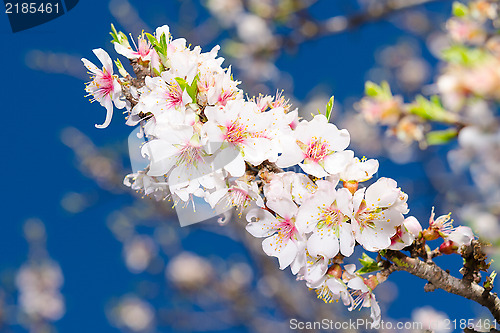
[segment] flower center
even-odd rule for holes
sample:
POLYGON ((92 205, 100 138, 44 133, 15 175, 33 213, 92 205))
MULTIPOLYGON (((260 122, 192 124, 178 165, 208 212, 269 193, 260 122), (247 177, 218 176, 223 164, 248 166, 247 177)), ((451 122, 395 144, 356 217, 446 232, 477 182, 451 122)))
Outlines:
POLYGON ((198 162, 199 162, 204 159, 203 158, 201 147, 197 146, 193 146, 192 144, 188 143, 183 146, 180 149, 178 153, 177 165, 188 165, 186 166, 192 165, 196 166, 198 162))
POLYGON ((247 206, 250 201, 251 201, 251 197, 248 194, 248 192, 242 189, 237 187, 233 187, 228 190, 229 195, 230 193, 229 203, 236 207, 240 207, 242 209, 247 206))
POLYGON ((139 37, 139 44, 138 53, 141 57, 142 58, 146 57, 149 53, 151 49, 150 50, 150 46, 149 42, 142 37, 139 37))
POLYGON ((236 92, 234 91, 223 91, 219 97, 218 99, 218 103, 224 106, 226 105, 227 101, 230 101, 228 100, 232 99, 236 92))
POLYGON ((316 140, 311 141, 307 147, 305 154, 305 158, 306 158, 315 162, 318 162, 324 159, 329 153, 329 144, 325 142, 324 143, 321 139, 317 139, 313 138, 316 140))
POLYGON ((295 226, 294 222, 292 219, 288 219, 278 218, 281 220, 278 224, 277 226, 278 230, 278 234, 280 235, 281 239, 289 240, 293 238, 297 230, 295 226))
POLYGON ((364 228, 372 228, 372 230, 375 226, 374 220, 379 220, 379 216, 380 212, 376 211, 372 211, 364 210, 356 214, 356 219, 358 222, 360 226, 360 231, 363 231, 364 228))
POLYGON ((239 144, 244 143, 245 139, 247 136, 246 128, 235 121, 228 126, 226 126, 226 129, 225 140, 232 143, 239 144))
POLYGON ((169 83, 167 84, 167 88, 165 93, 165 97, 166 103, 168 108, 174 108, 178 106, 182 105, 183 101, 182 100, 182 90, 180 86, 179 86, 177 82, 173 83, 169 83))
POLYGON ((91 76, 92 81, 87 84, 87 91, 95 98, 90 101, 92 102, 97 101, 101 101, 101 99, 110 94, 114 91, 113 76, 103 68, 102 74, 95 75, 91 76))
POLYGON ((401 239, 403 234, 401 226, 397 226, 396 230, 397 230, 395 235, 391 237, 391 245, 393 245, 399 242, 404 242, 401 239))

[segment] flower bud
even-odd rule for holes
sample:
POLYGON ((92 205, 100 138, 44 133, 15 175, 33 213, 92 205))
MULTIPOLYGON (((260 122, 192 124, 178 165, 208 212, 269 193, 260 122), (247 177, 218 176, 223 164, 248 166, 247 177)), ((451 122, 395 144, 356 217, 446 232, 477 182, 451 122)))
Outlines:
POLYGON ((422 233, 425 240, 429 241, 434 240, 439 238, 439 234, 436 230, 432 229, 424 229, 422 233))
POLYGON ((344 181, 343 184, 343 186, 349 190, 352 194, 354 194, 358 188, 358 182, 356 181, 344 181))
POLYGON ((422 227, 419 222, 415 217, 411 216, 409 217, 407 217, 404 221, 404 225, 408 231, 416 237, 422 232, 422 227))
POLYGON ((369 277, 364 279, 364 282, 366 286, 372 290, 380 283, 375 275, 370 275, 369 277))
POLYGON ((339 264, 335 264, 331 266, 330 266, 327 272, 327 275, 329 275, 339 279, 342 277, 342 269, 340 265, 339 264))
POLYGON ((444 254, 449 254, 456 253, 456 250, 459 248, 451 241, 449 240, 445 242, 439 247, 439 251, 444 254))

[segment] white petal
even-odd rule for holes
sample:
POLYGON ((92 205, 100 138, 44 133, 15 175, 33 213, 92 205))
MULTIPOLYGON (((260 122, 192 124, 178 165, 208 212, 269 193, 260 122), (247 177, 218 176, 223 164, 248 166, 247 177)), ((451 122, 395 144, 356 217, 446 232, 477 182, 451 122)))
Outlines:
POLYGON ((178 150, 170 144, 162 140, 157 139, 150 141, 143 146, 141 150, 142 156, 147 156, 150 160, 150 169, 148 172, 148 176, 160 176, 166 174, 172 167, 175 163, 174 153, 178 150))
POLYGON ((299 163, 304 160, 304 155, 302 151, 298 145, 293 137, 285 136, 287 137, 282 138, 280 143, 282 144, 282 154, 277 158, 276 164, 278 167, 283 168, 290 167, 299 163))
POLYGON ((292 263, 296 256, 298 250, 296 244, 291 240, 284 240, 280 238, 279 233, 265 239, 262 244, 264 252, 268 255, 277 257, 280 265, 280 269, 284 269, 292 263))
POLYGON ((94 49, 93 51, 94 53, 101 62, 108 73, 113 74, 113 66, 112 61, 108 53, 101 48, 97 49, 94 49))
POLYGON ((456 246, 460 247, 463 245, 470 245, 470 244, 474 237, 472 230, 470 227, 463 226, 459 226, 452 232, 448 235, 447 239, 451 240, 456 246))
POLYGON ((338 174, 345 170, 348 164, 350 163, 354 156, 354 152, 350 150, 346 150, 348 151, 343 151, 334 153, 328 156, 324 160, 324 166, 326 171, 331 174, 338 174))
POLYGON ((373 207, 386 207, 390 206, 395 203, 399 196, 401 191, 397 187, 397 183, 392 179, 383 177, 378 180, 373 184, 368 187, 366 191, 365 198, 367 205, 369 209, 373 207))
POLYGON ((336 200, 336 204, 337 206, 344 215, 349 216, 350 216, 353 210, 353 203, 352 199, 353 197, 351 193, 348 189, 344 188, 340 188, 342 189, 337 190, 336 200))
POLYGON ((307 269, 305 273, 305 278, 307 282, 307 286, 310 288, 318 288, 321 284, 328 269, 328 262, 329 261, 322 257, 319 259, 315 259, 312 264, 310 262, 307 266, 307 269))
POLYGON ((343 129, 335 133, 336 137, 334 141, 331 145, 330 148, 335 151, 339 152, 345 149, 349 146, 350 140, 350 136, 349 132, 345 129, 343 129))
POLYGON ((373 220, 375 223, 376 229, 379 229, 383 231, 386 227, 390 228, 395 227, 401 225, 404 221, 404 217, 401 213, 394 209, 388 208, 377 214, 373 214, 374 216, 373 220))
POLYGON ((267 237, 271 235, 276 231, 276 227, 277 221, 275 217, 271 213, 266 210, 258 208, 260 209, 253 209, 249 211, 246 218, 249 222, 246 227, 246 230, 255 237, 267 237), (250 221, 257 220, 254 222, 250 221))
POLYGON ((306 173, 314 176, 320 178, 328 176, 328 173, 325 172, 324 168, 317 163, 316 162, 308 161, 306 159, 305 163, 299 163, 299 165, 302 169, 306 173))
POLYGON ((381 312, 380 307, 376 299, 374 294, 371 294, 372 299, 371 300, 371 315, 370 315, 373 321, 371 326, 375 328, 379 326, 381 319, 381 312))
POLYGON ((228 192, 228 188, 222 188, 210 194, 209 195, 207 199, 208 199, 208 202, 213 209, 219 202, 228 192))
POLYGON ((135 53, 134 52, 133 50, 122 45, 116 42, 114 44, 115 50, 118 54, 122 55, 129 59, 134 59, 139 58, 139 55, 135 53))
POLYGON ((297 213, 298 209, 297 205, 291 200, 290 199, 282 198, 284 199, 270 200, 265 205, 280 216, 286 219, 291 219, 297 213))
POLYGON ((356 191, 353 196, 353 210, 355 213, 359 211, 360 206, 363 201, 366 188, 361 188, 356 191))
POLYGON ((341 224, 340 229, 340 251, 344 256, 348 257, 352 255, 354 251, 355 244, 355 240, 353 232, 350 224, 344 222, 344 223, 341 224))
POLYGON ((367 292, 368 291, 368 287, 365 284, 362 278, 358 276, 356 276, 356 277, 348 281, 347 286, 352 289, 359 290, 363 292, 367 292))
POLYGON ((410 216, 406 218, 404 222, 404 225, 408 231, 416 237, 422 231, 422 227, 419 222, 415 217, 411 216, 410 216))
POLYGON ((246 140, 243 148, 244 154, 244 159, 253 165, 257 165, 261 164, 264 160, 268 159, 269 151, 271 144, 270 140, 263 138, 251 138, 246 140))
POLYGON ((324 197, 315 195, 311 200, 307 201, 302 205, 299 208, 296 219, 296 226, 299 231, 306 233, 313 231, 319 221, 321 217, 321 211, 327 207, 327 205, 330 206, 332 202, 323 196, 324 197))
POLYGON ((113 114, 113 106, 111 98, 108 94, 102 99, 101 103, 106 109, 107 110, 105 122, 101 125, 95 125, 96 128, 102 129, 106 128, 110 124, 113 114))
POLYGON ((332 228, 324 226, 323 228, 315 230, 308 240, 307 245, 308 252, 314 257, 319 256, 323 256, 327 258, 333 258, 338 254, 339 250, 339 241, 332 228))
POLYGON ((300 241, 296 243, 298 248, 298 252, 296 257, 294 261, 292 262, 291 267, 292 274, 297 274, 302 268, 306 266, 306 253, 305 249, 306 243, 305 241, 300 241))
POLYGON ((367 227, 360 232, 355 229, 355 236, 357 241, 368 251, 372 252, 381 250, 386 249, 390 246, 391 242, 391 238, 395 233, 394 228, 384 228, 384 230, 380 230, 374 229, 367 227))
POLYGON ((211 121, 207 121, 203 126, 202 129, 205 136, 207 136, 209 141, 216 142, 220 142, 224 141, 224 138, 223 133, 216 123, 211 121))
POLYGON ((226 165, 225 164, 224 169, 230 173, 232 177, 240 177, 244 175, 245 171, 245 162, 241 154, 238 154, 236 158, 232 161, 226 165))
POLYGON ((155 36, 159 41, 162 34, 165 34, 165 36, 168 43, 169 37, 169 26, 167 25, 163 25, 163 26, 156 28, 155 35, 155 36))
POLYGON ((102 72, 98 67, 88 60, 84 58, 81 59, 81 60, 86 68, 90 71, 95 74, 102 73, 102 72))

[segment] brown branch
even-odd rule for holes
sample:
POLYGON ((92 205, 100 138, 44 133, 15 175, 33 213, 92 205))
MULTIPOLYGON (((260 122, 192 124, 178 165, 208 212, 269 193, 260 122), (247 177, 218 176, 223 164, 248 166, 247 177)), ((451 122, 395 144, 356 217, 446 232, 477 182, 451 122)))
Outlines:
MULTIPOLYGON (((388 250, 384 256, 393 263, 393 269, 389 274, 393 271, 405 271, 411 274, 428 281, 432 286, 474 301, 486 307, 492 314, 496 321, 500 321, 500 300, 496 294, 490 292, 476 283, 466 279, 459 279, 450 275, 450 274, 433 263, 427 263, 417 258, 411 258, 400 252, 396 251, 388 250)), ((426 288, 430 290, 433 288, 426 288)))

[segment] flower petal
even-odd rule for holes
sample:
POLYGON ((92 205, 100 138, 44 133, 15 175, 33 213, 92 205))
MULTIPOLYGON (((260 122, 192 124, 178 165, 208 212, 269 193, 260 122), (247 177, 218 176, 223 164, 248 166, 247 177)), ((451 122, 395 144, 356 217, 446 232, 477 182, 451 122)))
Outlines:
POLYGON ((106 118, 103 124, 99 125, 95 124, 95 127, 101 129, 108 127, 111 121, 113 114, 113 106, 111 98, 108 94, 101 100, 101 105, 102 105, 106 108, 107 112, 106 114, 106 118))
POLYGON ((103 66, 105 69, 109 74, 113 74, 113 64, 111 59, 107 52, 101 48, 100 48, 92 50, 94 53, 103 65, 103 66))
POLYGON ((276 230, 276 225, 278 221, 276 219, 271 213, 264 209, 256 208, 258 209, 253 209, 248 212, 246 218, 249 223, 246 225, 246 230, 255 237, 267 237, 273 234, 276 230))
POLYGON ((283 240, 278 233, 272 236, 265 239, 262 244, 264 252, 269 256, 273 256, 278 258, 281 270, 285 269, 285 268, 291 264, 297 255, 298 249, 296 244, 291 240, 283 240))
POLYGON ((269 200, 265 205, 280 216, 286 219, 291 219, 297 213, 298 209, 297 205, 290 199, 284 198, 283 199, 269 200))
POLYGON ((324 226, 323 228, 315 230, 313 234, 309 238, 307 242, 307 249, 311 256, 315 257, 320 255, 329 259, 335 257, 339 252, 339 240, 335 234, 332 228, 324 226))

